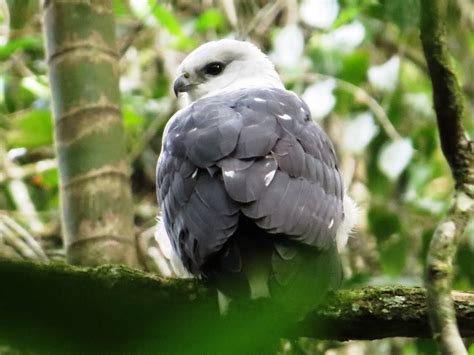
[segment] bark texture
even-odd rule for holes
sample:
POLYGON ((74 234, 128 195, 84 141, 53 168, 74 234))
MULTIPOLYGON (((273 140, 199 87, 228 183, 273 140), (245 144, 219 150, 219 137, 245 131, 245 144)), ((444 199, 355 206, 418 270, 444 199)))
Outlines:
POLYGON ((133 230, 133 209, 124 131, 120 107, 119 74, 118 58, 116 52, 114 15, 111 0, 84 1, 70 0, 56 0, 44 2, 44 29, 55 123, 56 148, 58 157, 61 185, 62 218, 67 258, 70 263, 84 265, 97 265, 105 263, 120 263, 133 266, 137 264, 136 249, 133 230))
MULTIPOLYGON (((218 313, 215 292, 194 279, 163 279, 121 266, 108 265, 89 269, 60 264, 38 264, 0 260, 0 277, 3 285, 0 289, 0 343, 6 343, 23 350, 53 353, 125 353, 204 354, 208 353, 229 354, 250 354, 272 352, 268 342, 283 337, 307 337, 341 340, 358 339, 375 339, 398 336, 411 337, 430 337, 431 333, 428 323, 425 291, 421 288, 387 287, 342 290, 330 296, 326 305, 318 312, 310 315, 303 321, 294 321, 286 316, 283 309, 273 309, 269 300, 250 302, 239 309, 239 313, 221 317, 218 313)), ((466 337, 474 336, 474 293, 454 292, 453 296, 461 334, 466 337)))
POLYGON ((450 63, 450 58, 446 43, 447 37, 446 23, 448 0, 421 0, 421 38, 433 88, 433 98, 442 150, 450 166, 455 182, 454 202, 447 215, 440 223, 435 231, 429 248, 425 283, 427 290, 430 321, 434 337, 438 344, 443 354, 467 354, 456 324, 455 312, 450 290, 453 273, 453 260, 459 241, 463 234, 468 221, 474 212, 474 144, 467 138, 463 125, 463 120, 468 120, 461 89, 456 76, 450 63))

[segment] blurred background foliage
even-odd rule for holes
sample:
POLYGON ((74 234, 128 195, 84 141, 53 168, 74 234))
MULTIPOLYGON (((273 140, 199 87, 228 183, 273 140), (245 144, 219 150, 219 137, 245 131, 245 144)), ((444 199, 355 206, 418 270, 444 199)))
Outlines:
MULTIPOLYGON (((360 207, 360 222, 344 255, 345 287, 372 285, 421 285, 427 246, 436 225, 449 206, 453 185, 449 170, 440 150, 432 103, 430 83, 420 45, 418 25, 419 5, 418 0, 206 0, 194 1, 114 0, 120 60, 123 115, 127 133, 135 206, 136 234, 146 268, 167 276, 173 275, 174 269, 167 263, 168 247, 153 240, 155 217, 159 212, 156 204, 154 174, 156 161, 160 151, 162 131, 168 119, 181 104, 175 98, 170 87, 178 65, 188 52, 203 42, 226 37, 252 40, 271 56, 287 86, 303 97, 311 108, 314 120, 326 129, 336 145, 347 188, 360 207)), ((54 155, 54 138, 39 5, 37 1, 0 0, 0 256, 41 260, 64 258, 60 229, 57 167, 54 155)), ((474 3, 470 0, 452 0, 449 11, 449 47, 465 95, 469 119, 465 123, 469 136, 474 137, 474 3)), ((427 354, 435 352, 433 342, 426 340, 389 339, 380 341, 339 343, 304 340, 282 345, 283 353, 376 354, 427 354)), ((458 253, 454 288, 463 290, 474 289, 474 219, 470 224, 458 253)))

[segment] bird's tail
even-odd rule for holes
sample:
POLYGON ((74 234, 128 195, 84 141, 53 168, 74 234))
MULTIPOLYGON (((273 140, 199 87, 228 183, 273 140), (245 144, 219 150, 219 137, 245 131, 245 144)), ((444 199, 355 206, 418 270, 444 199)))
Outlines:
POLYGON ((286 309, 288 312, 296 314, 300 318, 309 312, 317 309, 327 296, 329 291, 335 290, 340 286, 342 279, 342 269, 339 255, 337 249, 336 243, 326 250, 321 250, 309 246, 299 245, 291 243, 276 242, 276 251, 273 255, 272 260, 272 276, 270 279, 270 288, 272 296, 280 304, 282 309, 286 309))
POLYGON ((233 303, 237 303, 241 300, 267 298, 271 296, 269 285, 269 281, 271 276, 271 258, 273 247, 273 243, 272 238, 261 232, 256 234, 252 233, 240 234, 229 240, 221 253, 212 262, 219 265, 209 264, 208 272, 205 273, 206 278, 216 286, 219 291, 218 295, 219 305, 221 313, 226 313, 226 311, 233 303), (213 270, 220 270, 214 273, 213 270))
POLYGON ((338 289, 342 279, 342 269, 336 243, 327 250, 322 250, 283 239, 276 235, 253 236, 252 241, 242 236, 237 241, 231 241, 226 247, 225 253, 220 257, 220 272, 213 277, 214 283, 219 291, 218 297, 220 311, 224 314, 228 312, 230 308, 238 308, 241 300, 265 298, 272 297, 272 303, 296 317, 300 318, 307 313, 316 309, 324 300, 330 290, 338 289), (251 243, 247 244, 246 239, 251 243))

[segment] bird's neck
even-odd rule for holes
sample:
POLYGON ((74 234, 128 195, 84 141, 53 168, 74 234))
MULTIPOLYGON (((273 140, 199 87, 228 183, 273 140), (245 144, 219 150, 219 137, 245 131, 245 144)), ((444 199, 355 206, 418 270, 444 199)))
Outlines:
POLYGON ((274 77, 267 76, 257 79, 251 79, 253 78, 245 79, 240 79, 221 89, 210 92, 202 97, 206 97, 226 93, 232 91, 241 89, 258 88, 275 88, 284 89, 284 84, 280 81, 279 77, 274 77))

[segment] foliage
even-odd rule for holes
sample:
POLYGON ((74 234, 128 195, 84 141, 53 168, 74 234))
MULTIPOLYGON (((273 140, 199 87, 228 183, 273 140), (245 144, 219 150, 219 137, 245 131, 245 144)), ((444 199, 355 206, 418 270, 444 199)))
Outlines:
MULTIPOLYGON (((345 259, 346 286, 381 285, 420 285, 427 247, 436 224, 449 206, 453 186, 448 167, 440 150, 432 106, 431 87, 419 41, 418 19, 419 11, 418 0, 304 0, 294 9, 291 1, 260 1, 218 2, 220 6, 208 7, 212 2, 133 0, 114 0, 122 75, 121 86, 124 120, 127 131, 138 231, 152 227, 157 211, 154 188, 154 168, 159 151, 164 124, 178 106, 170 88, 176 68, 185 53, 203 42, 227 36, 250 39, 269 52, 287 86, 304 97, 312 109, 314 119, 326 129, 335 143, 349 191, 360 206, 361 216, 358 229, 350 240, 345 259)), ((58 183, 56 167, 41 168, 43 162, 53 158, 53 139, 48 86, 39 11, 23 10, 11 6, 11 15, 0 14, 0 212, 12 216, 26 232, 35 236, 51 258, 62 257, 58 220, 58 183)), ((474 90, 472 81, 474 45, 474 25, 465 7, 473 11, 473 4, 454 0, 450 6, 450 46, 455 66, 467 99, 468 117, 474 117, 474 90)), ((457 271, 454 288, 468 290, 474 287, 474 219, 458 252, 457 271)), ((382 341, 360 345, 365 352, 387 353, 392 351, 430 353, 434 350, 430 342, 382 341)), ((16 249, 5 242, 0 228, 0 255, 20 256, 16 249)), ((474 137, 474 119, 465 122, 469 135, 474 137)), ((330 349, 334 344, 321 343, 317 349, 330 349)))

